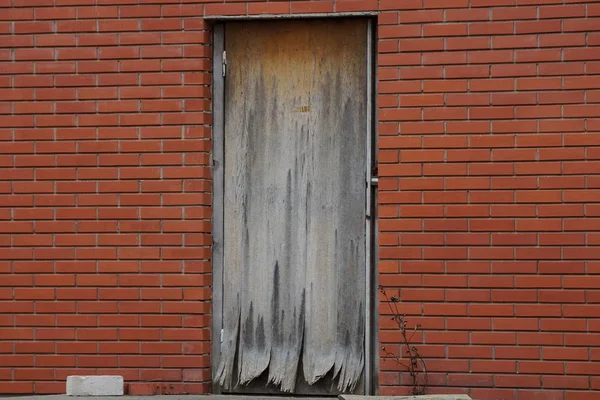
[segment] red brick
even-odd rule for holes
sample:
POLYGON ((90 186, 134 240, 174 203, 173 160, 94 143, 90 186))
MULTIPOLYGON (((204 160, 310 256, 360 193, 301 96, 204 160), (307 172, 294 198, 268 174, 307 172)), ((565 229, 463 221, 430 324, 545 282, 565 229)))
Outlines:
MULTIPOLYGON (((131 384, 130 392, 163 390, 161 380, 186 393, 207 391, 211 284, 211 200, 210 29, 201 14, 318 13, 380 10, 378 31, 379 197, 379 280, 405 301, 401 309, 429 329, 417 339, 430 367, 430 393, 467 390, 475 398, 571 400, 600 385, 588 363, 599 358, 596 347, 599 262, 598 205, 598 115, 600 62, 594 50, 600 40, 594 29, 600 10, 596 5, 552 0, 461 0, 451 4, 439 0, 375 1, 370 0, 158 5, 153 1, 111 0, 93 6, 85 0, 57 0, 58 9, 52 1, 0 1, 8 18, 0 27, 6 49, 0 56, 9 62, 4 69, 0 123, 2 194, 0 256, 2 315, 0 322, 11 328, 0 333, 11 348, 0 344, 0 353, 27 355, 27 366, 18 368, 19 358, 11 358, 6 379, 0 370, 1 393, 58 393, 68 373, 122 373, 131 384), (156 385, 135 384, 139 380, 158 380, 156 385), (181 355, 204 355, 188 360, 181 355)), ((382 394, 401 394, 405 377, 384 362, 380 376, 382 394)), ((382 339, 397 348, 390 321, 382 321, 382 339)))
POLYGON ((290 9, 290 5, 289 2, 285 2, 279 1, 281 2, 266 3, 260 4, 262 3, 248 4, 248 14, 275 14, 288 13, 290 9))

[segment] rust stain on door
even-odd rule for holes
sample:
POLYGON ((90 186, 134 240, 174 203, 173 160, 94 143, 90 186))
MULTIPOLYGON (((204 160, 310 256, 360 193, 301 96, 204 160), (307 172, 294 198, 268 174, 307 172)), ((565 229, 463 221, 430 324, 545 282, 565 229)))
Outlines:
POLYGON ((299 377, 312 386, 328 375, 341 392, 352 392, 361 378, 364 365, 365 223, 366 192, 365 187, 366 153, 366 20, 338 20, 235 22, 226 26, 226 47, 228 62, 225 93, 224 274, 223 338, 219 366, 215 372, 215 380, 226 389, 237 383, 244 385, 267 373, 269 383, 289 393, 294 390, 299 377))

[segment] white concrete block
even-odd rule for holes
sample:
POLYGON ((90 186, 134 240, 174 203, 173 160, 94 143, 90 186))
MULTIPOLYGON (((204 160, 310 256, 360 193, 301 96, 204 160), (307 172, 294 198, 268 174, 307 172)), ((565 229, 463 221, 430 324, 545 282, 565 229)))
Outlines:
POLYGON ((124 380, 122 376, 67 376, 66 393, 69 396, 122 396, 124 393, 124 380))

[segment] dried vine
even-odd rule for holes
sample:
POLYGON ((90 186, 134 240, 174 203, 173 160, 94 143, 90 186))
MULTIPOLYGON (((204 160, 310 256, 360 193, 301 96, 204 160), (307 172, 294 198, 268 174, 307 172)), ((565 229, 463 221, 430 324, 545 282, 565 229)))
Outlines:
POLYGON ((421 325, 417 324, 413 329, 408 329, 407 322, 405 319, 405 315, 400 313, 398 306, 399 299, 395 296, 389 298, 383 286, 378 287, 389 307, 392 315, 391 319, 397 324, 401 338, 401 342, 400 355, 396 355, 390 352, 383 346, 381 348, 387 359, 391 359, 399 365, 405 368, 412 380, 412 395, 423 395, 427 389, 428 383, 428 375, 425 362, 419 353, 418 348, 410 343, 417 331, 421 330, 421 325))

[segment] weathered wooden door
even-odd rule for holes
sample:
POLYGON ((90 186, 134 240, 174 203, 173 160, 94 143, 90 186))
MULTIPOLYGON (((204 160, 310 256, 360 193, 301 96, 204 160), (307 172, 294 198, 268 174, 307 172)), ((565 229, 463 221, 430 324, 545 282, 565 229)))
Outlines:
POLYGON ((218 366, 214 369, 214 380, 224 391, 317 393, 330 394, 356 391, 362 384, 365 360, 366 226, 367 114, 367 22, 361 19, 323 20, 240 21, 225 24, 226 59, 224 117, 222 334, 218 366))

